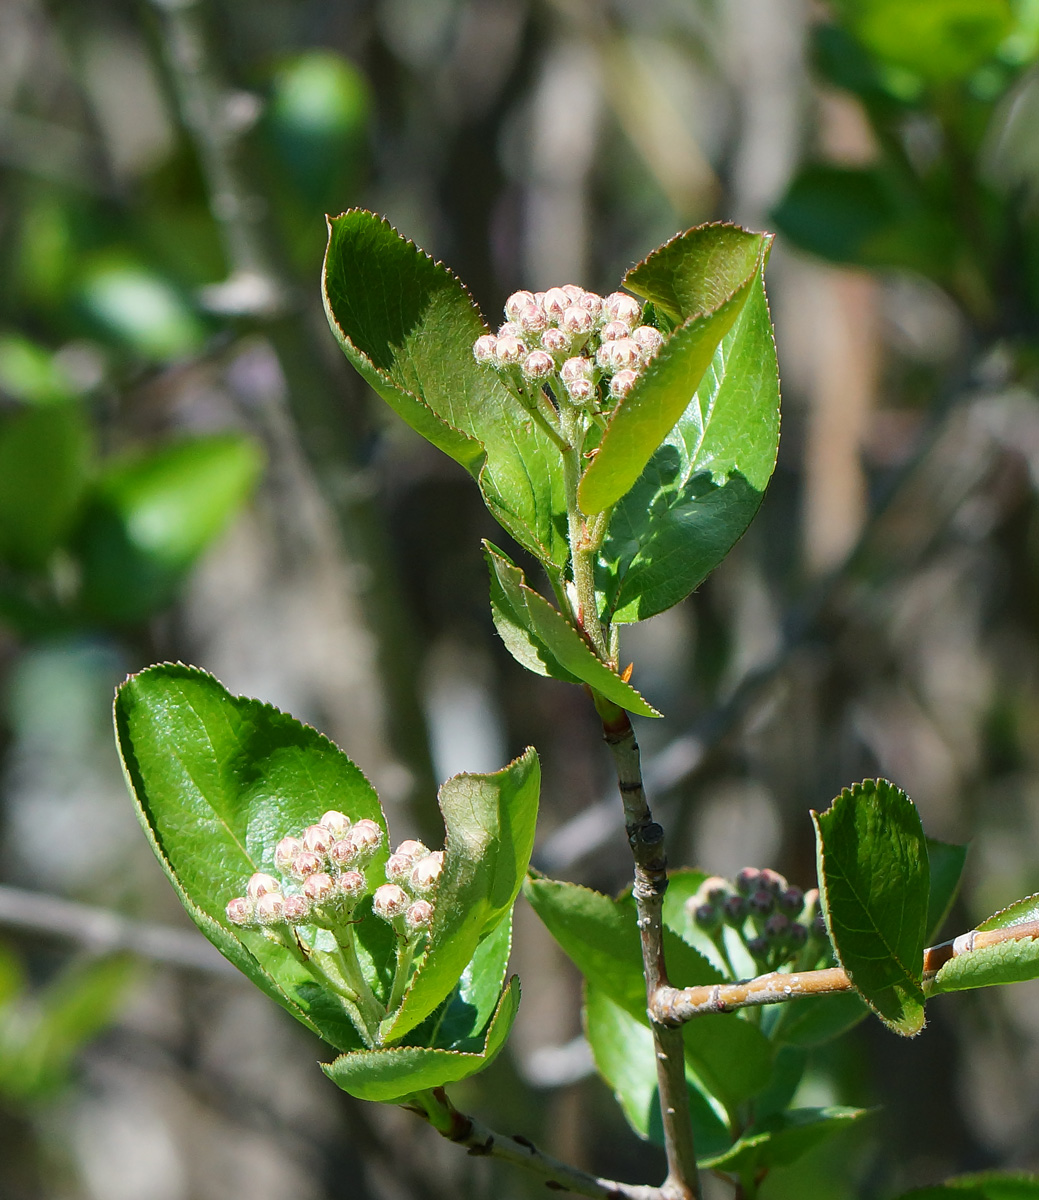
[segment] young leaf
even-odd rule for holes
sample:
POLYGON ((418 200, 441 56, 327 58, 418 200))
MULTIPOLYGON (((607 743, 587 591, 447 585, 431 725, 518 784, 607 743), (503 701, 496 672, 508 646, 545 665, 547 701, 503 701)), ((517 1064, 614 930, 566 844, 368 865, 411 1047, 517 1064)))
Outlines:
MULTIPOLYGON (((328 739, 270 705, 229 694, 210 674, 179 664, 163 664, 131 676, 118 690, 115 705, 116 734, 124 771, 143 826, 155 852, 193 921, 221 952, 261 988, 332 1045, 344 1050, 359 1049, 361 1041, 347 1013, 289 952, 267 938, 262 931, 234 926, 226 919, 225 906, 232 897, 241 895, 252 872, 273 869, 273 850, 280 837, 316 821, 323 812, 333 807, 356 819, 371 818, 385 831, 385 822, 376 794, 359 769, 328 739)), ((384 846, 374 860, 377 869, 386 859, 384 846)))
MULTIPOLYGON (((1039 938, 1026 937, 977 948, 952 958, 940 968, 929 990, 930 994, 1026 981, 1039 977, 1039 938)), ((984 932, 1001 929, 1039 920, 1039 895, 1032 895, 1014 903, 985 920, 976 928, 984 932)))
POLYGON ((413 1046, 404 1046, 358 1051, 344 1054, 329 1064, 322 1064, 322 1071, 343 1090, 359 1099, 399 1103, 416 1092, 460 1081, 486 1068, 494 1059, 504 1044, 517 1012, 520 995, 519 982, 514 976, 503 992, 495 1014, 488 1028, 482 1049, 469 1052, 413 1046))
POLYGON ((828 931, 838 959, 862 997, 890 1028, 903 1035, 914 1036, 924 1025, 922 966, 927 924, 929 876, 926 844, 917 811, 905 793, 886 780, 867 780, 843 791, 824 814, 811 813, 816 827, 819 885, 828 931))
POLYGON ((447 781, 440 789, 439 802, 446 829, 445 860, 437 888, 434 914, 427 950, 395 1017, 385 1022, 380 1037, 385 1044, 398 1040, 418 1025, 452 992, 482 940, 508 919, 526 873, 533 844, 540 786, 540 768, 536 753, 530 748, 500 772, 484 775, 459 775, 447 781))
POLYGON ((948 915, 959 889, 960 880, 967 856, 968 846, 945 843, 927 836, 926 843, 929 867, 929 891, 927 925, 927 939, 930 943, 936 938, 948 915))
POLYGON ((484 545, 491 576, 491 600, 494 623, 506 646, 521 665, 534 672, 574 683, 584 683, 628 711, 644 716, 661 716, 641 695, 598 657, 581 635, 558 610, 525 583, 523 572, 490 543, 485 541, 484 545))
POLYGON ((727 1151, 702 1163, 705 1168, 742 1174, 752 1174, 762 1169, 790 1165, 820 1142, 841 1131, 866 1114, 868 1110, 838 1106, 824 1108, 793 1109, 774 1114, 753 1126, 727 1151))
POLYGON ((500 523, 535 557, 561 567, 568 561, 569 549, 564 535, 566 507, 558 451, 492 370, 475 362, 472 343, 488 329, 460 280, 373 214, 355 208, 331 220, 322 282, 328 321, 347 358, 379 395, 415 430, 466 468, 478 480, 487 505, 500 523))
POLYGON ((605 615, 615 623, 647 619, 684 599, 721 561, 744 532, 757 511, 776 462, 779 434, 779 383, 775 347, 764 288, 762 267, 752 281, 744 306, 716 350, 702 382, 634 484, 614 509, 597 566, 597 587, 605 615))

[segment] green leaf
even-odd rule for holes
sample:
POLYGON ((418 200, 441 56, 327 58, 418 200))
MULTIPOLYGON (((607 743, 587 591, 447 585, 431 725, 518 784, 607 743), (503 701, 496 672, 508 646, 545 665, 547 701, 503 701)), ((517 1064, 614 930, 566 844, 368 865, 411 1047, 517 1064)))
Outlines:
POLYGON ((594 457, 579 483, 578 498, 582 510, 591 516, 615 504, 633 487, 656 450, 691 403, 719 345, 741 313, 765 259, 771 239, 726 226, 710 225, 688 231, 660 248, 627 275, 624 284, 669 314, 682 320, 615 409, 594 457))
POLYGON ((898 1200, 1039 1200, 1039 1175, 1028 1173, 1004 1173, 994 1171, 955 1177, 938 1186, 915 1189, 902 1195, 898 1200))
POLYGON ((1039 892, 1017 901, 994 914, 977 926, 979 931, 988 931, 1007 928, 1024 923, 1039 920, 1039 892))
MULTIPOLYGON (((240 894, 253 871, 273 869, 274 845, 287 832, 301 829, 333 807, 355 819, 371 818, 385 831, 385 821, 375 792, 358 768, 327 738, 271 706, 230 694, 211 675, 184 665, 163 664, 130 677, 118 690, 115 707, 116 733, 124 771, 143 826, 155 852, 193 921, 224 955, 261 988, 332 1045, 345 1051, 360 1048, 361 1042, 347 1013, 301 964, 259 930, 231 926, 224 911, 228 900, 240 894)), ((384 846, 374 860, 377 870, 387 857, 384 846)))
MULTIPOLYGON (((612 1089, 632 1129, 641 1137, 662 1146, 663 1134, 660 1113, 654 1044, 651 1030, 611 1000, 605 992, 589 980, 585 987, 584 1025, 598 1072, 612 1089)), ((694 1074, 686 1068, 694 1143, 700 1158, 722 1153, 731 1143, 725 1114, 702 1090, 694 1074)))
POLYGON ((493 545, 485 540, 484 547, 490 571, 492 616, 498 633, 513 656, 528 670, 576 684, 584 683, 626 710, 644 716, 661 716, 642 696, 596 655, 582 636, 558 610, 525 583, 524 573, 493 545))
MULTIPOLYGON (((984 946, 956 956, 940 968, 929 990, 931 994, 1026 981, 1039 977, 1039 938, 1027 937, 984 946)), ((976 928, 984 932, 1008 928, 1039 920, 1039 893, 1022 899, 994 914, 976 928)))
POLYGON ((817 835, 817 855, 820 891, 829 934, 838 958, 859 993, 890 1029, 904 1035, 913 1036, 924 1026, 922 966, 927 924, 929 876, 926 844, 917 811, 905 793, 886 780, 867 780, 843 791, 824 814, 812 813, 817 835))
POLYGON ((968 850, 967 846, 946 843, 927 837, 926 844, 929 867, 929 889, 927 927, 927 941, 933 941, 940 931, 956 898, 968 850))
POLYGON ((148 359, 170 361, 190 354, 198 349, 205 337, 205 327, 179 291, 170 281, 143 264, 129 260, 102 259, 89 267, 79 286, 79 300, 89 316, 103 331, 134 352, 148 359))
POLYGON ((605 615, 615 623, 643 620, 683 600, 719 564, 746 529, 758 509, 776 462, 779 434, 779 383, 775 349, 761 266, 748 291, 745 304, 721 342, 695 394, 613 513, 597 566, 597 587, 605 615))
POLYGON ((135 454, 108 466, 98 483, 78 539, 83 570, 82 603, 90 614, 118 622, 139 620, 170 603, 186 572, 226 528, 250 495, 262 470, 263 456, 254 440, 235 434, 223 434, 180 441, 143 454, 135 454))
POLYGON ((475 362, 472 350, 474 340, 488 329, 460 280, 375 215, 355 208, 331 220, 324 274, 325 309, 331 326, 347 358, 372 387, 410 426, 476 476, 490 511, 517 541, 542 561, 563 567, 569 558, 562 473, 557 450, 492 370, 475 362))
POLYGON ((852 991, 828 996, 808 997, 787 1003, 772 1029, 772 1036, 777 1042, 807 1049, 824 1044, 837 1038, 856 1026, 868 1015, 870 1010, 860 996, 852 991))
POLYGON ((41 405, 66 402, 74 399, 77 390, 55 356, 41 346, 18 334, 8 333, 0 336, 0 393, 28 404, 41 405))
POLYGON ((85 492, 92 455, 92 439, 87 419, 80 405, 72 402, 20 408, 0 416, 0 558, 17 567, 40 568, 71 531, 85 492))
POLYGON ((531 748, 496 774, 460 775, 448 780, 440 789, 439 802, 446 829, 444 868, 437 886, 435 910, 426 953, 411 982, 396 1017, 386 1020, 380 1039, 385 1043, 396 1041, 420 1024, 452 991, 482 941, 508 918, 525 876, 533 846, 540 785, 540 767, 536 753, 531 748))
POLYGON ((342 1055, 331 1063, 322 1065, 322 1071, 343 1090, 359 1099, 399 1103, 416 1092, 460 1081, 489 1066, 504 1044, 518 1009, 520 993, 518 981, 514 976, 503 992, 496 1012, 489 1026, 482 1050, 473 1052, 407 1046, 358 1051, 342 1055))
POLYGON ((868 1110, 838 1106, 823 1108, 794 1109, 774 1114, 753 1126, 727 1151, 708 1160, 702 1164, 706 1168, 744 1174, 752 1174, 764 1169, 789 1165, 822 1141, 841 1131, 866 1114, 868 1110))

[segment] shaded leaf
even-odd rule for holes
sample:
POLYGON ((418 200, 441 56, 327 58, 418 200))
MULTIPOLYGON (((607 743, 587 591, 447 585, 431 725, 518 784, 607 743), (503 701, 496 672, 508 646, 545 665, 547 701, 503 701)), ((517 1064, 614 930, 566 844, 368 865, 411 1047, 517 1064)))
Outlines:
POLYGON ((750 1174, 762 1169, 789 1165, 822 1141, 841 1131, 866 1114, 868 1110, 846 1107, 835 1106, 824 1108, 806 1108, 777 1113, 754 1125, 727 1151, 704 1162, 703 1166, 716 1170, 750 1174))
POLYGON ((853 991, 827 996, 808 997, 787 1003, 772 1029, 772 1036, 778 1042, 807 1049, 832 1041, 856 1026, 868 1015, 870 1010, 863 999, 853 991))
POLYGON ((966 845, 949 844, 927 837, 926 844, 929 867, 929 890, 927 924, 927 941, 932 941, 936 938, 949 913, 957 895, 968 849, 966 845))

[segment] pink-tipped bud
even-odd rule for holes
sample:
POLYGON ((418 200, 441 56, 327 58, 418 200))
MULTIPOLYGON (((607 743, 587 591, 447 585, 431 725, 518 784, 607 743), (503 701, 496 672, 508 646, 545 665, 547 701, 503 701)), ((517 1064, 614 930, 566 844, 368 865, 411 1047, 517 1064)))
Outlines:
POLYGON ((412 889, 416 892, 424 895, 433 889, 441 876, 443 868, 443 852, 436 852, 419 860, 412 868, 409 879, 412 889))
POLYGON ((565 284, 561 289, 567 296, 572 304, 576 304, 584 294, 584 289, 575 284, 565 284))
POLYGON ((343 837, 351 826, 351 819, 339 810, 329 810, 321 816, 319 824, 329 829, 337 839, 343 837))
POLYGON ((502 366, 518 365, 526 355, 527 347, 514 335, 508 334, 503 336, 499 336, 495 348, 495 361, 502 366))
POLYGON ((509 336, 520 338, 522 334, 521 326, 516 322, 509 321, 502 324, 497 331, 498 338, 509 336))
POLYGON ((250 924, 253 918, 254 906, 252 901, 246 897, 236 897, 228 902, 225 910, 228 921, 236 926, 244 926, 250 924))
POLYGON ((264 895, 281 893, 281 884, 277 879, 268 874, 257 872, 252 875, 248 882, 246 892, 248 898, 255 902, 260 900, 264 895))
POLYGON ((367 885, 364 875, 360 872, 352 870, 341 873, 337 881, 338 891, 347 898, 356 899, 365 893, 367 885))
POLYGON ((554 287, 547 290, 542 303, 543 310, 549 321, 558 322, 562 315, 572 304, 571 299, 563 288, 554 287))
POLYGON ((625 322, 613 320, 606 323, 602 328, 600 332, 600 338, 603 343, 631 336, 632 332, 630 327, 625 322))
POLYGON ((289 870, 294 859, 303 849, 303 844, 299 839, 288 834, 278 842, 275 850, 274 861, 277 868, 282 871, 289 870))
POLYGON ((484 363, 493 363, 495 359, 495 351, 497 343, 497 337, 493 334, 485 334, 477 338, 473 346, 473 353, 477 362, 484 363))
POLYGON ((528 306, 537 306, 534 295, 529 291, 521 290, 511 294, 506 301, 504 311, 508 320, 517 321, 521 312, 528 306))
POLYGON ((641 305, 634 297, 622 292, 614 292, 607 296, 604 303, 605 311, 610 319, 625 322, 631 329, 638 324, 641 314, 641 305))
POLYGON ((523 308, 518 315, 516 322, 523 334, 538 333, 546 328, 547 320, 543 311, 538 305, 531 303, 523 308))
POLYGON ((644 361, 647 361, 654 356, 663 344, 664 339, 660 331, 651 326, 641 325, 634 329, 631 336, 638 346, 644 361))
POLYGON ((405 915, 405 926, 411 932, 416 932, 428 928, 431 923, 433 915, 433 907, 427 900, 418 900, 409 906, 405 915))
POLYGON ((330 874, 322 871, 309 876, 303 886, 303 894, 311 903, 320 903, 332 895, 335 890, 335 882, 330 874))
POLYGON ((283 919, 287 924, 295 926, 306 922, 310 915, 310 900, 304 895, 292 895, 284 898, 283 909, 283 919))
POLYGON ((415 861, 428 855, 430 852, 426 846, 420 841, 413 839, 405 839, 396 848, 394 854, 405 856, 415 861))
POLYGON ((628 394, 638 377, 636 371, 626 368, 617 372, 613 377, 610 384, 610 395, 619 400, 628 394))
POLYGON ((555 372, 555 362, 551 355, 546 350, 533 350, 523 362, 522 369, 524 377, 533 381, 545 379, 555 372))
POLYGON ((641 363, 641 357, 637 345, 631 337, 603 343, 599 348, 596 360, 599 366, 606 370, 614 372, 626 369, 636 369, 641 363))
POLYGON ((337 868, 348 868, 360 858, 360 852, 349 831, 346 837, 335 842, 329 852, 329 859, 337 868))
POLYGON ((262 895, 256 902, 254 913, 256 919, 262 926, 270 926, 283 922, 284 912, 284 900, 280 893, 270 892, 262 895))
POLYGON ((576 302, 581 307, 587 309, 592 315, 594 319, 600 316, 604 303, 603 298, 596 293, 592 292, 584 292, 576 302))
POLYGON ((374 851, 381 845, 383 837, 382 828, 373 820, 364 818, 354 824, 348 835, 358 846, 362 853, 374 851))
POLYGON ((593 371, 591 360, 583 356, 575 356, 565 360, 560 369, 560 377, 565 385, 575 380, 582 379, 591 379, 593 371))
POLYGON ((308 827, 304 832, 302 840, 304 849, 322 856, 326 855, 336 839, 333 831, 321 824, 316 824, 308 827))
POLYGON ((405 913, 411 903, 411 899, 401 887, 395 884, 387 883, 377 888, 373 895, 373 911, 384 920, 391 921, 405 913))
POLYGON ((323 870, 325 864, 323 856, 311 851, 302 850, 293 861, 290 868, 292 875, 298 879, 304 880, 314 874, 323 870))
POLYGON ((563 313, 559 325, 563 331, 575 337, 589 334, 594 326, 594 316, 586 309, 574 304, 563 313))
POLYGON ((575 379, 565 385, 567 392, 573 404, 580 407, 586 406, 594 402, 596 394, 595 386, 590 379, 575 379))
POLYGON ((571 339, 562 329, 552 327, 545 330, 541 337, 541 345, 544 350, 554 355, 561 355, 567 353, 571 346, 571 339))
POLYGON ((414 862, 410 856, 398 853, 389 855, 385 865, 386 879, 392 882, 402 882, 410 875, 414 862))

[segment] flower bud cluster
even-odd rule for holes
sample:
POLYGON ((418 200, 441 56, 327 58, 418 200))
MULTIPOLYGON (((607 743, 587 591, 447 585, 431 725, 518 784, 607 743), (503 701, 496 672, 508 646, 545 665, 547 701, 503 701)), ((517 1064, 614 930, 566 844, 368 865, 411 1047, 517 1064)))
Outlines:
POLYGON ((472 350, 477 361, 494 367, 522 398, 523 387, 548 385, 558 401, 564 397, 574 406, 598 412, 613 405, 630 390, 639 374, 663 343, 663 336, 654 326, 641 324, 642 306, 633 296, 617 291, 604 297, 571 284, 541 292, 518 291, 509 296, 505 306, 506 320, 496 333, 478 337, 472 350))
POLYGON ((373 910, 376 915, 389 922, 400 932, 413 935, 428 929, 431 923, 434 909, 431 899, 442 872, 444 857, 443 851, 430 852, 421 842, 405 839, 387 859, 385 870, 387 882, 376 889, 373 895, 373 910))
POLYGON ((740 871, 732 882, 717 876, 705 878, 697 891, 686 903, 686 910, 694 924, 719 944, 723 940, 725 927, 733 930, 761 969, 774 970, 797 963, 805 967, 807 957, 814 963, 827 952, 829 945, 816 888, 805 892, 774 870, 747 867, 740 871))

